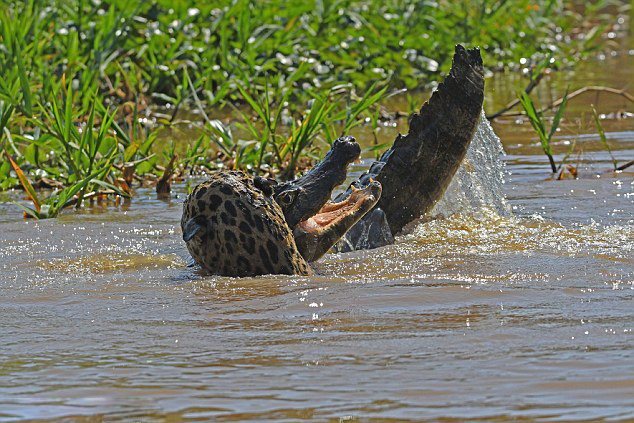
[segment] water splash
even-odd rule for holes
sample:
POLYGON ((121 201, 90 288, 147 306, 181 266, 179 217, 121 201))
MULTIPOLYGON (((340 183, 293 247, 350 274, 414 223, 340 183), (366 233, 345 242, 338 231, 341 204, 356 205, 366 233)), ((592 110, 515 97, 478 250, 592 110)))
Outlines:
POLYGON ((477 214, 482 211, 493 212, 500 216, 511 216, 510 207, 503 192, 504 178, 507 172, 501 157, 505 154, 500 139, 494 132, 483 112, 481 119, 467 153, 466 157, 441 200, 437 203, 431 213, 433 217, 449 216, 456 213, 477 214))
MULTIPOLYGON (((493 218, 511 216, 510 207, 503 192, 504 177, 507 172, 501 158, 504 153, 501 142, 490 125, 483 112, 479 123, 464 160, 440 201, 435 205, 430 214, 414 221, 404 228, 400 235, 409 233, 422 223, 429 221, 429 219, 448 217, 460 213, 464 215, 484 216, 493 218)), ((386 218, 382 214, 368 220, 369 214, 339 241, 334 250, 338 252, 346 252, 362 249, 370 249, 393 243, 392 235, 387 230, 387 235, 377 236, 380 231, 387 229, 387 221, 381 222, 381 217, 386 218), (378 243, 374 244, 366 240, 379 239, 378 243), (374 236, 369 235, 370 231, 375 231, 374 236)), ((367 160, 357 166, 352 165, 348 174, 348 180, 357 180, 369 167, 372 162, 367 160)))

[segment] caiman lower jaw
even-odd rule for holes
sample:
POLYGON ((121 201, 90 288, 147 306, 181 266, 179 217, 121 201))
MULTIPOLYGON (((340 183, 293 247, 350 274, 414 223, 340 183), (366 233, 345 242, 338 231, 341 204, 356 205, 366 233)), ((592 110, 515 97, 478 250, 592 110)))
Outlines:
POLYGON ((381 194, 381 184, 375 181, 362 189, 353 188, 353 192, 343 201, 336 203, 328 201, 317 214, 299 223, 293 232, 297 246, 303 257, 309 262, 316 261, 328 251, 342 236, 378 202, 381 194))
POLYGON ((330 227, 342 221, 346 216, 356 213, 366 202, 375 202, 379 200, 371 194, 366 194, 358 189, 354 189, 353 193, 346 199, 337 203, 329 201, 323 206, 317 214, 299 223, 300 229, 307 233, 313 233, 321 231, 326 231, 330 227))

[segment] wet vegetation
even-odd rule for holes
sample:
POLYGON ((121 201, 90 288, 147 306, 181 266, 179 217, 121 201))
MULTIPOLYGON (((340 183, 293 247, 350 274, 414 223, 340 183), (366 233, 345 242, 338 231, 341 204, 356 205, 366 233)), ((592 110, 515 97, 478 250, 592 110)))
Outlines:
POLYGON ((538 111, 529 95, 525 92, 521 92, 519 98, 523 108, 531 124, 538 136, 543 150, 549 160, 552 172, 556 173, 558 169, 554 159, 551 145, 551 141, 558 128, 561 118, 566 107, 568 92, 567 90, 562 101, 557 110, 549 131, 547 127, 543 113, 538 111))
MULTIPOLYGON (((265 2, 238 0, 205 3, 185 0, 135 2, 113 1, 63 0, 52 2, 1 1, 0 28, 0 189, 24 188, 33 206, 22 206, 27 215, 39 218, 56 216, 64 207, 81 207, 85 201, 109 195, 121 197, 133 195, 133 184, 158 184, 160 192, 169 192, 169 180, 211 169, 230 167, 289 179, 312 162, 330 142, 361 124, 376 125, 395 116, 382 106, 388 96, 430 86, 448 70, 455 43, 481 46, 486 67, 493 71, 516 70, 546 63, 551 67, 572 65, 601 46, 603 35, 613 25, 614 14, 603 14, 608 1, 574 4, 553 0, 530 1, 476 0, 459 2, 350 0, 308 2, 273 0, 265 2)), ((526 92, 521 101, 539 135, 547 155, 550 141, 566 105, 561 105, 549 132, 526 92)), ((411 111, 420 106, 411 100, 411 111)), ((629 6, 619 1, 615 7, 629 6)))

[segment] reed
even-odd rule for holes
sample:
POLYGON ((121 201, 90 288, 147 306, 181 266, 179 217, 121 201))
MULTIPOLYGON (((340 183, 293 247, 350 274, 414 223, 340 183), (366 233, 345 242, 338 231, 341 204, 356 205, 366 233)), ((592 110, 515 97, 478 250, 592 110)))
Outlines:
POLYGON ((555 162, 551 145, 551 141, 553 136, 556 132, 566 107, 567 103, 568 90, 566 90, 561 103, 556 112, 551 125, 550 130, 547 130, 546 121, 542 113, 538 112, 530 96, 524 91, 519 94, 519 98, 522 105, 531 124, 538 136, 543 150, 549 161, 553 175, 557 172, 558 168, 555 162))
POLYGON ((600 118, 593 104, 591 107, 595 123, 600 140, 605 149, 607 150, 612 160, 615 172, 618 168, 618 163, 616 159, 613 154, 606 137, 605 132, 601 123, 600 118))
POLYGON ((158 152, 165 147, 169 133, 185 123, 195 130, 190 142, 174 143, 175 172, 194 166, 213 168, 224 166, 291 178, 329 142, 368 120, 377 128, 378 106, 390 91, 422 88, 441 78, 450 65, 453 48, 457 42, 482 46, 488 69, 517 68, 522 59, 534 63, 552 53, 562 62, 574 63, 599 44, 600 34, 611 19, 602 13, 603 1, 586 7, 583 15, 554 0, 475 0, 459 2, 352 0, 303 2, 279 0, 223 0, 205 3, 189 0, 135 2, 66 0, 52 3, 5 0, 0 11, 0 141, 12 159, 0 162, 0 189, 26 185, 14 168, 18 167, 27 181, 45 177, 59 182, 75 197, 51 199, 53 205, 71 202, 81 208, 83 195, 96 189, 122 194, 115 184, 123 169, 133 168, 137 178, 151 173, 156 178, 170 159, 158 152), (201 119, 182 119, 183 112, 196 110, 201 119), (229 110, 229 117, 223 120, 216 115, 229 110))

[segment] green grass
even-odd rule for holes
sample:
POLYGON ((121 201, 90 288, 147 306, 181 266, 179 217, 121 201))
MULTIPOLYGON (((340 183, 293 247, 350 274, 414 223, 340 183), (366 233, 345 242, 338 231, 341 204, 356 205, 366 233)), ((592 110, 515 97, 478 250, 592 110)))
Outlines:
POLYGON ((562 98, 563 100, 556 112, 551 125, 550 130, 547 130, 546 124, 546 120, 542 112, 538 111, 529 95, 525 92, 520 92, 519 97, 520 101, 532 126, 539 138, 544 154, 548 157, 553 175, 557 172, 558 168, 555 162, 551 145, 551 141, 558 128, 567 104, 568 89, 562 98))
MULTIPOLYGON (((336 137, 369 120, 376 129, 380 102, 397 89, 412 90, 427 87, 447 73, 455 44, 481 45, 486 68, 494 70, 513 69, 554 56, 558 63, 574 63, 597 47, 600 34, 612 18, 600 13, 607 1, 577 7, 556 0, 466 0, 462 1, 392 0, 347 0, 285 1, 225 0, 206 2, 189 0, 111 1, 59 0, 49 1, 0 1, 0 142, 27 179, 52 178, 74 193, 67 201, 80 207, 84 193, 100 189, 120 193, 115 186, 123 168, 134 167, 136 175, 154 174, 158 179, 170 157, 158 153, 170 140, 170 134, 189 124, 194 134, 189 142, 174 142, 172 152, 180 157, 177 169, 232 167, 289 178, 297 174, 304 159, 313 159, 336 137), (194 117, 183 119, 184 112, 196 111, 194 117)), ((7 159, 0 162, 0 190, 25 185, 7 159)))
POLYGON ((618 168, 618 163, 616 159, 613 154, 606 137, 605 132, 601 123, 600 118, 594 106, 595 105, 591 105, 593 116, 599 137, 601 142, 603 146, 609 154, 612 160, 615 172, 618 168))

